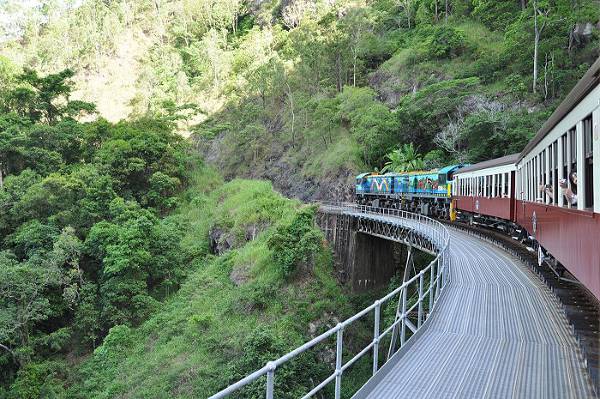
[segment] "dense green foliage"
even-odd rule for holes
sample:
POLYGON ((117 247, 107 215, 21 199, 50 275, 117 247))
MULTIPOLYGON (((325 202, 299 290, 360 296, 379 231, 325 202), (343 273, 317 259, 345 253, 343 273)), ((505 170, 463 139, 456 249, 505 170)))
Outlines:
MULTIPOLYGON (((307 339, 307 325, 326 315, 342 316, 351 312, 346 298, 331 272, 331 254, 324 246, 322 235, 313 223, 314 209, 283 198, 272 190, 270 183, 260 181, 234 180, 211 191, 196 183, 185 193, 183 205, 172 216, 178 219, 200 221, 184 231, 183 248, 206 246, 210 230, 219 229, 226 236, 234 238, 232 246, 220 256, 198 257, 192 262, 192 270, 179 292, 137 329, 119 325, 111 329, 102 346, 98 347, 89 361, 84 364, 69 394, 81 398, 126 396, 151 398, 180 397, 187 398, 206 397, 290 350, 307 339), (282 245, 289 255, 282 264, 273 249, 272 245, 282 245), (283 277, 282 265, 295 269, 302 268, 302 273, 283 277), (287 239, 287 234, 294 234, 297 242, 287 239)), ((299 358, 288 367, 278 369, 277 397, 292 398, 306 392, 313 382, 324 377, 332 368, 320 361, 318 352, 313 352, 299 358), (284 375, 292 373, 296 377, 284 383, 284 375)), ((258 398, 264 396, 264 380, 243 391, 239 398, 258 398)), ((207 175, 203 172, 199 180, 205 181, 207 175)), ((317 324, 321 330, 329 324, 317 324)))
POLYGON ((284 277, 288 277, 293 274, 300 265, 311 264, 314 262, 313 255, 318 252, 319 247, 322 243, 322 237, 313 227, 314 209, 299 212, 289 224, 280 226, 270 238, 267 243, 269 248, 272 252, 275 266, 279 268, 284 277))
POLYGON ((0 246, 0 383, 11 386, 8 398, 29 398, 51 395, 45 390, 54 388, 53 381, 65 373, 53 359, 56 354, 84 353, 99 344, 110 328, 116 325, 136 326, 152 314, 161 300, 177 289, 186 273, 186 253, 181 247, 179 238, 183 221, 160 217, 177 203, 176 196, 184 187, 188 178, 186 171, 193 163, 189 146, 181 137, 172 132, 173 126, 166 121, 145 119, 112 125, 104 121, 80 123, 72 117, 95 110, 91 104, 69 100, 71 71, 41 77, 31 70, 16 77, 13 86, 4 93, 0 115, 0 235, 2 239, 0 246))
MULTIPOLYGON (((597 0, 313 0, 266 1, 224 0, 163 0, 159 1, 87 0, 71 10, 66 2, 43 1, 41 6, 18 13, 11 28, 18 39, 1 42, 0 63, 0 398, 77 397, 204 397, 308 338, 307 325, 349 313, 350 304, 330 274, 331 257, 312 221, 314 211, 275 193, 269 183, 234 179, 225 185, 218 175, 191 155, 191 144, 173 131, 191 132, 194 145, 228 178, 247 176, 272 179, 276 186, 297 197, 338 196, 352 174, 366 168, 408 169, 477 161, 520 151, 598 54, 600 6, 597 0), (99 114, 130 119, 113 123, 97 118, 99 114), (74 98, 100 100, 97 106, 74 98)), ((288 371, 300 376, 293 385, 279 385, 278 397, 295 396, 324 374, 322 352, 301 357, 288 371)), ((244 397, 259 397, 259 384, 249 387, 244 397)), ((0 11, 22 7, 20 2, 4 2, 0 11)))
POLYGON ((386 162, 382 171, 383 172, 391 171, 392 172, 401 172, 421 170, 425 169, 425 161, 420 157, 412 143, 406 144, 386 155, 388 162, 386 162))
POLYGON ((251 46, 256 49, 258 37, 268 41, 270 51, 235 70, 236 82, 244 82, 240 92, 228 94, 226 108, 195 128, 199 143, 220 149, 216 160, 229 174, 274 175, 270 170, 262 172, 263 165, 273 158, 282 160, 288 168, 302 171, 306 178, 316 177, 329 183, 329 176, 366 167, 381 168, 388 153, 402 144, 411 143, 423 154, 427 167, 459 162, 474 162, 520 151, 556 105, 599 54, 599 29, 592 27, 589 36, 581 35, 583 25, 595 26, 600 16, 600 7, 596 1, 448 1, 418 0, 396 1, 373 0, 364 2, 340 2, 332 6, 306 1, 287 2, 272 13, 275 26, 256 25, 245 37, 228 38, 222 49, 235 60, 251 46), (286 21, 293 10, 301 15, 292 27, 286 21), (532 68, 536 46, 538 55, 535 73, 532 68), (539 36, 536 41, 534 19, 538 21, 539 36), (314 168, 315 161, 327 167, 314 168), (340 157, 339 145, 346 154, 340 157))
MULTIPOLYGON (((447 0, 347 0, 332 2, 309 0, 250 2, 240 0, 210 1, 167 0, 153 5, 143 2, 89 0, 71 12, 49 6, 21 23, 28 41, 25 45, 9 43, 4 52, 22 65, 36 65, 49 70, 67 66, 104 73, 106 57, 122 58, 120 45, 132 40, 146 45, 137 65, 130 65, 138 82, 131 99, 132 113, 163 113, 165 101, 174 109, 196 103, 207 119, 194 127, 196 108, 187 108, 185 121, 179 120, 179 127, 192 130, 202 150, 230 176, 243 175, 273 178, 279 187, 288 187, 286 170, 300 170, 300 176, 291 179, 314 179, 329 185, 330 176, 350 175, 352 170, 382 166, 388 153, 404 143, 412 143, 431 165, 462 161, 476 161, 519 151, 598 54, 600 6, 596 0, 447 0), (70 45, 55 46, 65 34, 70 45), (269 167, 275 159, 279 168, 269 167), (42 30, 38 21, 47 20, 42 30)), ((81 80, 83 87, 93 83, 92 77, 81 80)))
MULTIPOLYGON (((0 214, 0 323, 0 398, 79 397, 205 397, 308 339, 307 325, 314 322, 316 330, 327 328, 330 315, 345 316, 352 309, 331 271, 332 256, 314 223, 315 207, 304 207, 275 193, 268 181, 235 180, 224 185, 219 176, 192 155, 190 144, 174 132, 173 116, 146 118, 112 124, 102 120, 80 123, 71 113, 69 70, 59 74, 40 77, 32 71, 16 77, 11 88, 6 91, 2 108, 0 214)), ((323 352, 313 352, 280 369, 279 376, 296 376, 277 386, 278 397, 294 397, 306 392, 314 381, 324 378, 331 369, 322 360, 323 352)), ((262 397, 262 381, 249 386, 240 397, 262 397)), ((93 112, 93 105, 76 103, 77 108, 93 112)))

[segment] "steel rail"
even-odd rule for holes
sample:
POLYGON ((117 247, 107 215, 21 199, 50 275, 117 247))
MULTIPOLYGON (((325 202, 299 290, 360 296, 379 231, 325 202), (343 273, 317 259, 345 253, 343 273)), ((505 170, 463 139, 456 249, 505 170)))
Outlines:
POLYGON ((418 322, 415 332, 421 327, 423 319, 430 316, 445 285, 449 282, 448 267, 450 260, 448 253, 450 235, 447 229, 442 223, 425 216, 401 210, 369 207, 362 205, 342 203, 321 203, 321 209, 351 214, 388 216, 386 223, 396 223, 400 227, 412 230, 430 242, 433 250, 438 252, 436 257, 421 271, 388 294, 349 318, 290 352, 273 361, 210 397, 209 399, 217 399, 224 398, 266 375, 265 398, 274 399, 275 373, 277 368, 336 334, 336 360, 334 372, 307 393, 302 399, 311 397, 335 380, 335 399, 340 399, 343 372, 365 355, 372 350, 373 354, 372 374, 378 373, 379 365, 378 353, 380 340, 401 323, 402 329, 400 348, 406 344, 412 336, 405 340, 404 333, 406 325, 412 331, 412 323, 407 322, 408 314, 418 307, 418 322), (343 329, 371 312, 374 312, 373 340, 351 359, 343 364, 343 329), (415 282, 419 292, 417 301, 408 311, 404 311, 390 326, 380 333, 381 321, 381 306, 397 295, 402 303, 402 309, 406 309, 407 301, 406 289, 415 282), (423 292, 423 282, 426 271, 431 273, 427 290, 423 292), (427 316, 423 314, 423 304, 427 296, 429 299, 427 316), (423 225, 429 227, 425 229, 419 228, 423 225))

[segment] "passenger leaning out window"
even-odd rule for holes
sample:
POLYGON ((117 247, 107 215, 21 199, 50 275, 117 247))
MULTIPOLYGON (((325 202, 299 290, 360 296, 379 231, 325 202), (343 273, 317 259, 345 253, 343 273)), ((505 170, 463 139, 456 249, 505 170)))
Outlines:
POLYGON ((565 197, 566 201, 569 206, 577 205, 577 175, 576 171, 572 171, 569 175, 568 183, 564 178, 560 180, 559 184, 565 197))
MULTIPOLYGON (((554 198, 553 186, 550 184, 544 184, 539 187, 539 192, 542 193, 546 193, 550 200, 553 200, 554 198)), ((543 198, 541 197, 540 197, 536 200, 539 202, 543 202, 543 198)))

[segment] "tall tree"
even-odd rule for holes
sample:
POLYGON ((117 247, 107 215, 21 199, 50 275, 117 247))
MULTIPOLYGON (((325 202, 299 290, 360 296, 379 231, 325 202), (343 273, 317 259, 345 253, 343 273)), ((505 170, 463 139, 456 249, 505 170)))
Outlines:
POLYGON ((549 5, 547 0, 533 0, 534 24, 534 44, 533 67, 533 94, 537 93, 538 70, 539 46, 541 36, 546 26, 549 12, 549 5))
POLYGON ((408 30, 412 28, 412 23, 414 16, 416 0, 396 0, 396 4, 403 9, 406 18, 408 30))

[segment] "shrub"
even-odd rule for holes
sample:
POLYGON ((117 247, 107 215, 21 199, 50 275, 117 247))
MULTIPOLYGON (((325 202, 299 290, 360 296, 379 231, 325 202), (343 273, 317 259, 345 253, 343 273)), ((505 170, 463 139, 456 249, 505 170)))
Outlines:
POLYGON ((12 384, 7 399, 26 399, 49 398, 60 398, 65 397, 64 386, 60 379, 64 378, 63 373, 65 369, 65 365, 58 362, 48 361, 37 363, 31 363, 23 367, 18 371, 16 380, 12 384))
MULTIPOLYGON (((251 333, 249 337, 244 341, 242 354, 234 367, 234 379, 239 379, 281 356, 293 348, 290 344, 288 336, 284 337, 270 329, 263 327, 259 327, 251 333)), ((293 360, 278 368, 275 375, 278 382, 275 386, 275 397, 288 399, 300 397, 305 394, 309 387, 313 387, 316 381, 322 381, 326 372, 326 368, 323 362, 319 360, 314 353, 308 352, 298 356, 293 360)), ((239 392, 236 397, 241 399, 260 398, 264 397, 265 391, 264 379, 260 379, 239 392)))
POLYGON ((456 29, 445 25, 440 26, 430 27, 426 28, 427 35, 421 46, 422 50, 428 58, 438 59, 445 58, 452 58, 462 54, 465 49, 465 38, 463 33, 456 29))
POLYGON ((270 237, 267 242, 269 249, 273 251, 273 259, 276 266, 282 274, 285 279, 294 273, 299 265, 310 263, 313 259, 313 255, 318 252, 321 246, 322 238, 321 232, 314 228, 313 222, 316 210, 315 206, 299 210, 290 222, 278 226, 274 234, 270 237))

